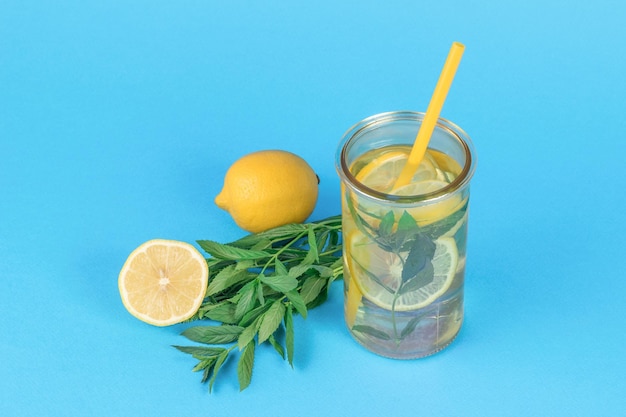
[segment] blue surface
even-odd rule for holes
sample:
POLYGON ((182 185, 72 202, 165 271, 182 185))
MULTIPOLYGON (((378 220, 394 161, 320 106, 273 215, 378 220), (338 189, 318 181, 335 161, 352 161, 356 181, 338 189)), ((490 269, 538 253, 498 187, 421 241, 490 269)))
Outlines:
POLYGON ((626 277, 624 270, 625 143, 626 3, 616 0, 585 2, 534 0, 515 2, 445 0, 434 2, 402 1, 231 2, 197 1, 43 1, 1 0, 0 5, 0 273, 0 416, 271 416, 287 412, 298 416, 419 415, 460 416, 625 416, 626 277), (244 234, 213 202, 227 168, 237 157, 254 150, 276 148, 297 152, 313 166, 321 179, 320 198, 312 219, 339 213, 338 179, 333 166, 335 148, 344 131, 364 117, 390 110, 425 110, 451 42, 462 41, 467 49, 441 115, 461 125, 474 140, 479 160, 473 183, 466 293, 466 321, 457 340, 442 353, 417 361, 393 361, 369 353, 352 340, 343 324, 341 285, 336 283, 328 302, 296 322, 296 352, 294 369, 267 348, 258 349, 251 387, 239 394, 234 364, 223 370, 212 394, 191 369, 196 361, 170 347, 186 342, 179 334, 186 325, 157 329, 128 315, 118 296, 117 275, 129 252, 149 238, 230 241, 244 234))

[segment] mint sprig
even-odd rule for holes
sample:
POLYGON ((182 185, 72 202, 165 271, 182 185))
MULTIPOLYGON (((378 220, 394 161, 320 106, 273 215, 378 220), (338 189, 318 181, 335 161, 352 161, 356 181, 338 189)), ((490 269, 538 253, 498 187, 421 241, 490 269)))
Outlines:
POLYGON ((203 373, 202 382, 208 382, 210 392, 218 374, 226 362, 237 356, 237 374, 240 390, 246 389, 251 382, 256 346, 265 343, 271 345, 281 358, 286 359, 293 368, 294 352, 294 333, 293 314, 299 314, 306 318, 309 310, 323 303, 327 298, 330 286, 334 281, 342 278, 343 272, 341 233, 341 216, 334 216, 323 220, 302 224, 290 224, 247 236, 228 244, 205 240, 198 241, 199 246, 210 255, 207 259, 210 271, 209 282, 205 300, 191 321, 208 321, 212 324, 190 327, 181 333, 189 340, 202 345, 196 346, 173 346, 182 352, 189 354, 199 362, 192 370, 203 373))
POLYGON ((415 219, 405 209, 399 217, 394 210, 389 210, 383 214, 369 211, 355 199, 347 198, 347 206, 355 225, 364 236, 370 241, 376 243, 378 247, 396 257, 398 261, 402 266, 402 271, 399 283, 394 289, 361 264, 353 255, 352 262, 359 267, 360 271, 386 291, 394 296, 391 306, 391 316, 393 331, 392 336, 369 325, 357 324, 352 326, 352 330, 383 340, 394 340, 399 344, 416 329, 420 317, 413 318, 401 331, 397 328, 396 315, 396 303, 401 296, 418 290, 430 284, 434 278, 434 271, 433 260, 436 248, 435 241, 446 233, 451 233, 466 214, 468 205, 467 201, 453 213, 439 220, 424 226, 419 226, 415 219))

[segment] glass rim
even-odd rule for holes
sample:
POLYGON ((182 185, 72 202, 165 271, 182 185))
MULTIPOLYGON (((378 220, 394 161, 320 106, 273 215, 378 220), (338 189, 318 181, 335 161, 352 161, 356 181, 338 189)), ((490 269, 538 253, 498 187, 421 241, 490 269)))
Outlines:
POLYGON ((390 111, 370 116, 356 123, 345 132, 340 141, 336 156, 336 165, 339 175, 356 190, 370 198, 402 204, 429 202, 445 197, 466 186, 474 174, 476 161, 475 153, 472 141, 464 130, 449 120, 440 117, 437 121, 436 126, 458 141, 466 157, 466 161, 457 177, 449 184, 435 191, 429 193, 413 195, 397 195, 381 192, 371 188, 362 183, 352 174, 346 161, 348 149, 352 143, 365 133, 380 125, 386 125, 396 121, 404 120, 422 123, 425 116, 425 112, 405 111, 390 111))

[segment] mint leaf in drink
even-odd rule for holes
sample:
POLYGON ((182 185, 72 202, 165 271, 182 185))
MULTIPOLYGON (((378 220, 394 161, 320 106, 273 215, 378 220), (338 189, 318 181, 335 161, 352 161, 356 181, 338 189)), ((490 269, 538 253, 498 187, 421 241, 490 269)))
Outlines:
MULTIPOLYGON (((436 245, 430 238, 419 232, 412 241, 410 250, 405 261, 401 276, 403 284, 404 283, 415 278, 429 265, 432 272, 432 260, 434 256, 436 245)), ((427 277, 421 277, 422 282, 427 279, 427 277)), ((430 279, 432 282, 433 277, 431 273, 430 279)))
POLYGON ((379 226, 378 231, 378 236, 383 239, 391 236, 395 220, 394 212, 390 210, 382 219, 379 226))
POLYGON ((399 290, 399 294, 402 295, 411 292, 416 291, 431 283, 434 279, 434 268, 432 262, 429 260, 427 260, 425 265, 417 274, 405 281, 403 283, 399 290))
POLYGON ((435 239, 447 233, 459 223, 467 213, 468 201, 466 200, 465 204, 462 205, 458 210, 446 217, 433 223, 426 225, 421 228, 421 232, 428 235, 433 239, 435 239))
POLYGON ((412 333, 416 328, 419 323, 423 317, 420 316, 412 318, 402 331, 400 335, 400 339, 402 340, 412 333))
POLYGON ((353 331, 356 331, 362 333, 384 340, 391 340, 391 337, 386 333, 381 330, 375 328, 370 326, 364 325, 354 325, 352 328, 353 331))
POLYGON ((413 233, 419 228, 414 218, 405 210, 401 216, 398 222, 397 233, 405 235, 413 233))
POLYGON ((404 252, 410 250, 413 241, 420 232, 420 228, 414 218, 406 211, 404 211, 398 222, 397 231, 396 229, 394 247, 399 252, 404 252))

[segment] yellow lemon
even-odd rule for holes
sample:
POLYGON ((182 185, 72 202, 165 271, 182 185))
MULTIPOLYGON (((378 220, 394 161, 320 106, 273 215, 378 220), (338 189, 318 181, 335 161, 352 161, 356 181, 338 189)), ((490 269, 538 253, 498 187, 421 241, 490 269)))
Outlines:
POLYGON ((124 305, 131 314, 142 321, 158 326, 165 326, 181 322, 193 316, 201 305, 207 289, 209 272, 206 260, 193 246, 187 243, 170 240, 155 239, 146 242, 138 247, 131 253, 123 266, 118 279, 119 291, 124 305))
POLYGON ((316 204, 318 193, 318 178, 313 170, 304 159, 290 152, 278 150, 266 150, 248 154, 236 161, 227 171, 222 189, 215 199, 215 203, 230 214, 238 226, 245 230, 255 233, 286 224, 304 222, 311 214, 316 204))

